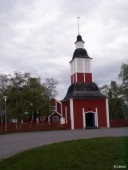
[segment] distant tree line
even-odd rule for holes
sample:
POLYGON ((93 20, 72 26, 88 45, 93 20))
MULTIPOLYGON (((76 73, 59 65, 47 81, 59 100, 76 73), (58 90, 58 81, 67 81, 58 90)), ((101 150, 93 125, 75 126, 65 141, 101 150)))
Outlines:
POLYGON ((128 64, 122 64, 121 67, 120 72, 118 76, 118 80, 119 79, 121 83, 120 84, 115 81, 111 81, 109 85, 105 85, 100 88, 101 92, 103 93, 108 97, 109 101, 109 107, 110 119, 128 119, 128 64))
POLYGON ((13 120, 19 122, 24 119, 25 120, 35 119, 33 118, 35 117, 48 116, 50 113, 50 100, 51 98, 56 96, 57 95, 56 86, 59 82, 55 79, 51 78, 47 78, 44 83, 42 83, 40 78, 34 77, 32 77, 30 73, 26 73, 22 74, 21 72, 15 72, 13 73, 15 74, 11 75, 0 74, 0 108, 1 118, 2 120, 2 115, 4 115, 4 109, 5 105, 3 97, 7 95, 7 115, 8 121, 13 120))

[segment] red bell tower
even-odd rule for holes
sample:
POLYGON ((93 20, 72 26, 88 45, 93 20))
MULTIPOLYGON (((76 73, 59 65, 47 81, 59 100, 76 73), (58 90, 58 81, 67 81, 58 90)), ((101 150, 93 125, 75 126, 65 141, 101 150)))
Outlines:
POLYGON ((71 84, 69 87, 66 95, 62 101, 62 107, 63 115, 65 118, 66 126, 71 129, 90 128, 105 127, 109 127, 109 115, 108 102, 108 98, 100 92, 100 91, 96 83, 92 81, 91 60, 93 58, 90 58, 85 48, 84 49, 84 44, 85 42, 83 41, 81 36, 78 30, 78 34, 76 42, 75 41, 76 48, 73 54, 72 60, 70 61, 71 73, 71 84))
POLYGON ((79 82, 79 83, 88 82, 92 82, 92 78, 91 65, 91 59, 93 59, 89 57, 87 52, 85 48, 84 47, 84 43, 85 43, 82 39, 81 35, 78 35, 77 38, 76 43, 75 41, 76 48, 74 52, 72 60, 70 61, 71 73, 71 84, 79 82))

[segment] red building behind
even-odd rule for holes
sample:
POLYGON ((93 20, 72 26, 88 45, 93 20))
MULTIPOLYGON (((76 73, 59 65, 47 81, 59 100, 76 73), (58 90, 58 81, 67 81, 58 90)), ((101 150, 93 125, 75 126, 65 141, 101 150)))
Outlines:
POLYGON ((107 97, 102 94, 99 90, 98 86, 93 81, 91 69, 91 62, 92 58, 89 57, 87 52, 85 48, 84 47, 84 42, 82 39, 81 35, 77 35, 77 41, 75 42, 76 48, 73 55, 71 62, 70 60, 71 72, 71 84, 64 99, 60 102, 54 99, 52 105, 54 109, 53 113, 49 116, 49 122, 57 122, 63 124, 68 128, 73 130, 74 129, 90 128, 107 127, 109 128, 109 116, 108 101, 107 97))

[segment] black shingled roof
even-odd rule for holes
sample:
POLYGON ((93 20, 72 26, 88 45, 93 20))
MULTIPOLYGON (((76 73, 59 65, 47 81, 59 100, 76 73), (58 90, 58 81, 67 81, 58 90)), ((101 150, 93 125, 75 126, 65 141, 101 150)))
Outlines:
POLYGON ((77 41, 75 43, 79 41, 85 42, 82 40, 82 36, 80 35, 77 36, 77 41))
MULTIPOLYGON (((79 48, 75 49, 75 50, 73 54, 72 60, 71 61, 75 58, 80 58, 93 59, 91 58, 90 58, 86 50, 87 49, 82 48, 79 48)), ((77 36, 77 41, 75 43, 79 42, 80 41, 85 42, 82 40, 82 36, 80 35, 77 36)))
POLYGON ((72 60, 75 58, 82 58, 93 59, 89 57, 87 52, 86 49, 82 48, 76 48, 78 49, 74 49, 76 50, 74 51, 72 60))
POLYGON ((85 82, 83 83, 75 83, 71 85, 68 89, 68 91, 64 99, 62 100, 66 100, 71 98, 80 99, 87 99, 91 98, 89 99, 100 98, 106 98, 106 96, 102 94, 99 90, 98 86, 93 82, 89 83, 85 82))

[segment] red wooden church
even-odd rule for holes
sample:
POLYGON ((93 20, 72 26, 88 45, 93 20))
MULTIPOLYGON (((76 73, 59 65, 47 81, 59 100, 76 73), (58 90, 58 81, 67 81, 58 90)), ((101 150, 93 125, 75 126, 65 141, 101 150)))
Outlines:
POLYGON ((82 39, 81 35, 78 35, 75 43, 76 47, 75 52, 74 50, 73 56, 70 62, 71 70, 71 84, 64 99, 61 102, 54 99, 52 99, 53 112, 49 117, 49 122, 56 123, 65 124, 66 127, 73 130, 74 129, 93 128, 104 127, 108 127, 109 129, 109 115, 108 102, 108 98, 102 94, 99 90, 98 86, 93 81, 91 69, 91 62, 92 58, 90 58, 85 48, 84 47, 84 43, 85 43, 82 39))

